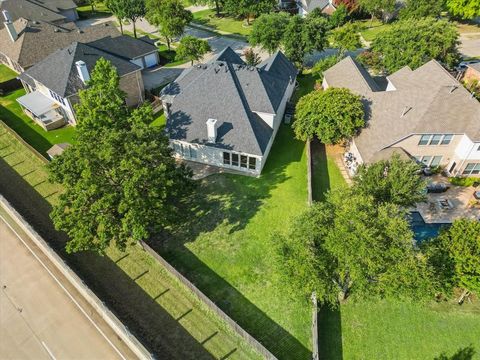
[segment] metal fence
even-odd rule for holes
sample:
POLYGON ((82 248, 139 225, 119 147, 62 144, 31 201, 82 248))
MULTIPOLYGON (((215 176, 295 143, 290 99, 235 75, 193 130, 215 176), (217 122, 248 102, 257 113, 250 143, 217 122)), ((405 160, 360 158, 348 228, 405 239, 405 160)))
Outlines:
POLYGON ((225 322, 243 339, 253 348, 261 354, 265 359, 276 360, 277 358, 258 341, 254 338, 224 312, 211 300, 204 294, 193 284, 172 266, 147 244, 141 240, 140 244, 146 252, 147 252, 154 258, 176 279, 190 290, 213 312, 225 322))

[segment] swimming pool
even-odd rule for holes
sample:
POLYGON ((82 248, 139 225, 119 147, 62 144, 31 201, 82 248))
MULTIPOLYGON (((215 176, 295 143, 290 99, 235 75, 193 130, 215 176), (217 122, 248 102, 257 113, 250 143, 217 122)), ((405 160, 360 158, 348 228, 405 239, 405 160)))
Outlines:
POLYGON ((416 241, 420 243, 424 241, 437 236, 442 228, 450 227, 452 224, 443 223, 427 224, 419 212, 411 212, 410 217, 410 221, 411 227, 414 233, 414 237, 416 241))

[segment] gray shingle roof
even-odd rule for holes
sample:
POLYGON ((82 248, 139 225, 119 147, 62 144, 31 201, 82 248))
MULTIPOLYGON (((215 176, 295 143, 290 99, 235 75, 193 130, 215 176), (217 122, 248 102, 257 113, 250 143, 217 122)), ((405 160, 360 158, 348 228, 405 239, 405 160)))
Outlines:
POLYGON ((55 25, 44 22, 32 22, 22 18, 15 21, 14 24, 18 34, 18 39, 14 42, 11 41, 6 28, 0 29, 0 51, 13 60, 17 62, 25 69, 37 63, 56 50, 68 46, 74 42, 88 43, 106 37, 115 37, 120 36, 120 32, 116 28, 113 23, 108 23, 86 27, 82 30, 78 29, 74 23, 67 23, 60 26, 55 25))
POLYGON ((387 77, 397 90, 391 91, 377 91, 371 87, 372 79, 368 73, 356 71, 362 67, 351 59, 344 59, 324 73, 328 86, 348 88, 364 98, 368 114, 367 125, 354 140, 365 162, 371 162, 377 152, 396 143, 410 134, 446 133, 457 134, 467 134, 472 141, 480 141, 480 103, 453 77, 436 61, 432 60, 414 71, 406 67, 387 77), (406 115, 401 116, 407 110, 406 115))
POLYGON ((218 131, 217 143, 209 145, 256 155, 263 155, 274 131, 255 112, 275 114, 291 80, 294 81, 298 70, 280 53, 275 54, 270 60, 258 67, 247 66, 239 56, 231 48, 227 48, 207 64, 198 65, 184 71, 177 80, 164 89, 162 93, 163 100, 170 104, 170 114, 166 127, 170 138, 194 143, 207 144, 207 134, 206 121, 210 118, 217 119, 218 131))
POLYGON ((139 57, 144 56, 150 53, 158 51, 157 47, 153 44, 145 41, 141 39, 136 39, 126 35, 120 35, 122 36, 110 37, 106 37, 94 41, 89 43, 89 45, 117 56, 121 57, 125 59, 134 59, 139 57))
MULTIPOLYGON (((39 0, 36 1, 32 0, 5 0, 0 2, 0 14, 2 10, 8 10, 11 18, 14 21, 20 18, 24 18, 28 20, 32 20, 51 22, 62 22, 67 21, 65 17, 59 13, 59 9, 56 5, 60 5, 47 0, 43 1, 39 0)), ((3 28, 4 17, 0 15, 1 19, 0 28, 3 28)), ((66 0, 66 1, 71 3, 71 0, 66 0)))
POLYGON ((302 2, 300 2, 306 11, 310 12, 317 8, 322 9, 329 5, 329 0, 305 0, 302 2))
POLYGON ((79 77, 75 63, 80 60, 85 61, 88 71, 92 71, 97 61, 102 57, 111 62, 115 67, 120 76, 125 75, 134 71, 140 70, 139 66, 85 44, 75 42, 63 49, 58 50, 43 60, 20 75, 19 78, 28 82, 29 78, 34 79, 41 83, 60 96, 67 97, 76 94, 80 90, 85 88, 85 86, 79 77))

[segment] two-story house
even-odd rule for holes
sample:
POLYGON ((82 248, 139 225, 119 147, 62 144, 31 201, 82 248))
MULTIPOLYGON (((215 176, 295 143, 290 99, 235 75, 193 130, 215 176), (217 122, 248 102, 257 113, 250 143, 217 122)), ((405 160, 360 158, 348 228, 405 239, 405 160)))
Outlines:
POLYGON ((240 171, 252 175, 259 175, 265 163, 284 114, 287 103, 293 92, 296 83, 297 69, 280 51, 258 66, 249 66, 228 46, 224 51, 207 63, 196 65, 186 70, 172 83, 162 90, 162 98, 167 119, 166 130, 176 157, 183 159, 240 171))
POLYGON ((382 82, 375 81, 363 67, 349 56, 324 72, 323 88, 334 87, 346 88, 363 97, 366 111, 366 127, 350 141, 348 150, 358 164, 371 163, 390 156, 395 152, 416 160, 426 166, 441 166, 452 176, 478 176, 480 172, 480 102, 436 61, 432 60, 415 70, 405 67, 390 75, 382 82))
POLYGON ((78 92, 86 88, 91 72, 100 58, 104 58, 112 63, 120 77, 120 89, 126 93, 126 105, 134 106, 144 101, 144 89, 141 71, 141 67, 128 60, 85 44, 75 42, 66 48, 58 50, 20 75, 19 78, 23 83, 27 91, 26 95, 19 97, 17 101, 28 115, 46 130, 55 129, 67 123, 74 125, 76 124, 74 105, 79 102, 78 92))

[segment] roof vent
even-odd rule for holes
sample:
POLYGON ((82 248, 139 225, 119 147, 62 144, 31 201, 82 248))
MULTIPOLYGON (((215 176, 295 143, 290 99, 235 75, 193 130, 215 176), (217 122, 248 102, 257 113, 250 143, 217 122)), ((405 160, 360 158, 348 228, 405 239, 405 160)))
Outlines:
POLYGON ((60 29, 56 28, 54 30, 55 33, 59 33, 60 31, 60 29))
POLYGON ((450 88, 450 93, 452 93, 459 87, 456 85, 452 85, 450 88))
POLYGON ((217 120, 215 119, 208 119, 206 123, 207 127, 207 134, 208 142, 210 143, 214 143, 216 142, 217 134, 217 120))
POLYGON ((84 33, 82 29, 78 29, 78 33, 80 34, 84 33))
POLYGON ((401 117, 403 118, 412 108, 413 107, 406 106, 405 107, 402 113, 401 117))

